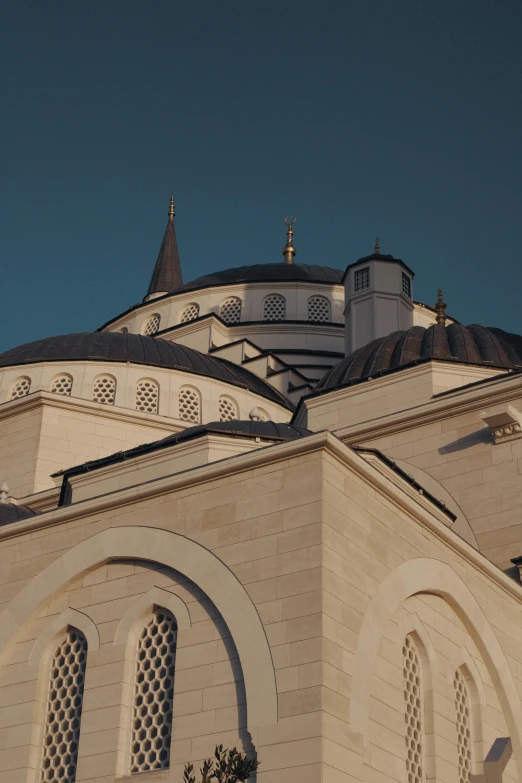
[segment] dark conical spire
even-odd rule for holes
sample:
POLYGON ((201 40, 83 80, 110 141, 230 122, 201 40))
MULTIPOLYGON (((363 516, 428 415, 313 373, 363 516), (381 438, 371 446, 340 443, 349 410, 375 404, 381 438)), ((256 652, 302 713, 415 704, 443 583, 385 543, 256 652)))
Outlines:
POLYGON ((174 221, 175 212, 174 207, 174 197, 171 195, 168 217, 168 221, 162 243, 147 293, 147 297, 162 293, 166 293, 178 289, 182 284, 182 276, 178 249, 175 230, 174 221))

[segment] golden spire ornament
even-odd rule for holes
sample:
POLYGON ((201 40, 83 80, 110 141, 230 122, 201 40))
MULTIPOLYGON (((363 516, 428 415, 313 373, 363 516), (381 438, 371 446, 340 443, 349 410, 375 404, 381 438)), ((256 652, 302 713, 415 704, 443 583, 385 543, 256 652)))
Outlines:
POLYGON ((174 199, 174 195, 171 195, 170 198, 169 211, 168 216, 170 218, 168 219, 172 221, 175 215, 174 199))
POLYGON ((293 259, 296 255, 296 251, 293 245, 293 225, 296 221, 296 217, 295 212, 293 218, 290 222, 287 215, 285 218, 284 222, 287 227, 287 241, 282 253, 285 259, 284 263, 291 264, 293 263, 293 259))
POLYGON ((445 326, 446 322, 446 317, 445 312, 447 308, 447 304, 443 302, 443 292, 440 287, 438 290, 438 298, 434 308, 436 313, 436 323, 439 325, 445 326))

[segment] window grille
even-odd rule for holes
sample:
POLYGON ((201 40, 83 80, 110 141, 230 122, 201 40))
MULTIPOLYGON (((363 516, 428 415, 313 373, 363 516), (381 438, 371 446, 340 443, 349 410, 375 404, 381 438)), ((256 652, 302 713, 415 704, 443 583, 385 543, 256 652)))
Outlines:
POLYGON ((52 659, 46 721, 44 733, 41 778, 41 783, 73 783, 76 779, 76 771, 87 654, 87 642, 85 637, 79 630, 70 628, 58 646, 52 659))
POLYGON ((285 297, 279 294, 271 294, 265 298, 263 308, 263 319, 266 321, 273 321, 284 320, 286 316, 286 302, 285 297))
POLYGON ((403 651, 403 664, 406 734, 406 766, 408 783, 422 783, 424 779, 424 758, 423 739, 424 727, 421 662, 417 648, 412 638, 408 636, 405 640, 403 651))
POLYGON ((116 381, 110 376, 100 376, 94 381, 92 397, 93 401, 104 404, 113 405, 115 401, 116 381))
POLYGON ((236 323, 241 321, 242 300, 237 297, 232 297, 227 299, 221 304, 220 313, 221 318, 227 323, 236 323))
POLYGON ((136 410, 158 414, 159 396, 159 385, 153 380, 143 379, 138 382, 136 389, 136 410))
POLYGON ((370 287, 370 281, 369 266, 362 269, 355 271, 354 278, 354 288, 355 292, 365 289, 370 287))
POLYGON ((196 303, 192 303, 186 307, 182 314, 180 319, 180 323, 189 322, 199 317, 200 306, 196 303))
POLYGON ((134 695, 130 768, 131 774, 150 770, 168 768, 172 727, 176 646, 177 627, 174 616, 165 609, 156 609, 152 617, 141 633, 138 641, 134 695))
POLYGON ((454 680, 457 736, 459 771, 459 779, 460 783, 470 783, 472 770, 473 760, 472 723, 471 712, 471 702, 470 695, 467 683, 463 674, 460 670, 457 669, 454 680))
POLYGON ((194 423, 199 423, 201 415, 200 396, 196 390, 189 387, 181 387, 179 395, 179 418, 182 420, 194 423))
POLYGON ((12 400, 20 398, 29 394, 31 383, 30 378, 23 377, 18 379, 14 384, 11 391, 11 395, 10 399, 12 400))
POLYGON ((73 378, 69 375, 65 374, 64 375, 60 375, 53 379, 50 391, 57 394, 64 396, 70 396, 72 391, 73 378))
POLYGON ((145 324, 143 330, 143 334, 146 336, 151 336, 158 332, 160 326, 161 316, 158 314, 153 314, 148 320, 145 324))
POLYGON ((324 322, 328 322, 331 320, 330 303, 326 297, 320 296, 313 296, 308 301, 308 321, 324 322))
POLYGON ((238 419, 238 412, 236 403, 230 398, 223 396, 219 398, 219 420, 224 422, 238 419))
POLYGON ((407 274, 403 272, 402 275, 402 292, 409 298, 411 298, 411 280, 407 274))

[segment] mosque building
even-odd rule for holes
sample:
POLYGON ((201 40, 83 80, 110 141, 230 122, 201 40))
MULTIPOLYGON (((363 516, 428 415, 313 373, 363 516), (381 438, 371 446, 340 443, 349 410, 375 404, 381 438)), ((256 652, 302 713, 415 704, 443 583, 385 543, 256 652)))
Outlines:
POLYGON ((406 262, 381 252, 378 239, 371 254, 339 268, 298 263, 290 219, 282 261, 216 271, 187 283, 182 279, 172 198, 166 230, 145 298, 92 333, 66 334, 15 347, 0 355, 0 783, 181 783, 186 762, 199 767, 219 743, 258 756, 257 783, 522 783, 522 337, 493 327, 460 324, 456 304, 450 318, 441 291, 434 307, 414 300, 414 273, 406 262))

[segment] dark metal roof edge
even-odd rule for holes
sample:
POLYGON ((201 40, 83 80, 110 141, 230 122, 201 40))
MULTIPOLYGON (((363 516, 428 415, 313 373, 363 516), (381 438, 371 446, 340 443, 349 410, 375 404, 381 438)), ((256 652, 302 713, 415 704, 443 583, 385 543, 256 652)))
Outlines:
POLYGON ((444 502, 436 498, 411 476, 398 466, 395 461, 384 454, 379 449, 360 446, 352 446, 351 448, 358 453, 367 453, 375 455, 385 464, 437 507, 455 523, 457 515, 450 511, 444 502))
POLYGON ((344 283, 348 270, 360 264, 368 263, 373 260, 390 263, 397 263, 404 267, 414 278, 415 274, 407 264, 400 259, 389 255, 376 254, 372 254, 361 258, 347 266, 340 282, 344 283))

